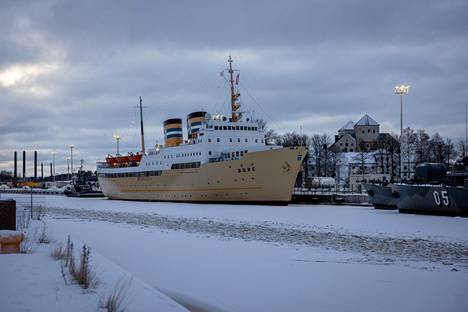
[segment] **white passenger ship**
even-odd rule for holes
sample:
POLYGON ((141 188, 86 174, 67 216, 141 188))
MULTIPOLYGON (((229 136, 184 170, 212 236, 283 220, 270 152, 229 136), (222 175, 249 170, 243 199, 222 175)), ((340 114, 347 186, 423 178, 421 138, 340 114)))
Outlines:
MULTIPOLYGON (((144 142, 143 121, 141 117, 141 131, 142 151, 136 154, 109 156, 106 161, 97 164, 98 177, 102 191, 110 199, 161 201, 212 202, 287 204, 291 199, 294 184, 306 152, 305 147, 284 148, 276 145, 268 145, 265 139, 265 131, 259 121, 248 118, 239 112, 240 105, 239 100, 240 94, 236 88, 238 79, 234 80, 235 71, 232 67, 232 60, 229 56, 228 80, 231 93, 231 116, 212 115, 203 111, 193 112, 187 116, 187 140, 183 139, 182 119, 176 118, 169 119, 164 122, 165 144, 145 151, 144 142)), ((140 97, 140 115, 142 113, 140 97)))

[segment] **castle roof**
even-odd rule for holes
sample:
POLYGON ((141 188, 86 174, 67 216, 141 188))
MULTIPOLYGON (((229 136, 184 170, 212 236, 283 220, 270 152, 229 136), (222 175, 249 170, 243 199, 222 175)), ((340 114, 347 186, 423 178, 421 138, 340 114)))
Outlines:
POLYGON ((370 116, 366 114, 354 125, 357 126, 378 126, 379 124, 373 119, 370 116))
POLYGON ((355 123, 351 120, 349 121, 338 130, 353 130, 355 123))

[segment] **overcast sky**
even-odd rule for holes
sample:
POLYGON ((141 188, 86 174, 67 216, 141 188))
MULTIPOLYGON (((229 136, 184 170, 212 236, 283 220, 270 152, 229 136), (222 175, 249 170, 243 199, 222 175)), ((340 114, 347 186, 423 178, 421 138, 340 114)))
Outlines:
MULTIPOLYGON (((114 133, 121 136, 121 151, 126 152, 139 150, 137 103, 140 95, 146 107, 144 117, 147 145, 162 143, 162 122, 168 118, 179 117, 184 119, 189 112, 202 109, 212 112, 228 113, 229 105, 226 86, 219 74, 229 54, 233 56, 237 68, 241 70, 240 78, 243 109, 251 111, 255 117, 267 120, 269 127, 281 133, 301 130, 308 134, 325 132, 332 135, 349 120, 357 121, 365 112, 379 122, 383 132, 399 132, 399 99, 394 93, 394 85, 411 84, 410 92, 404 99, 404 125, 457 139, 465 136, 465 104, 468 100, 468 4, 467 0, 319 1, 94 1, 15 1, 1 0, 0 8, 0 169, 13 170, 13 150, 26 150, 31 161, 33 149, 39 150, 39 160, 47 164, 52 160, 51 151, 56 151, 57 173, 66 169, 67 145, 75 145, 75 160, 84 159, 86 168, 95 168, 95 161, 115 151, 114 133)), ((32 160, 27 169, 32 175, 32 160)))

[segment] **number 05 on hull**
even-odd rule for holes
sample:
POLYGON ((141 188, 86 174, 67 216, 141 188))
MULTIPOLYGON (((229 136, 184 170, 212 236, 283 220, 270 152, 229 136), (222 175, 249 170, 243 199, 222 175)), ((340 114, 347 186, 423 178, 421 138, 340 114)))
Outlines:
POLYGON ((392 189, 394 194, 398 194, 397 204, 399 211, 403 212, 420 213, 440 214, 443 215, 459 215, 468 216, 468 188, 460 187, 437 185, 419 185, 393 184, 392 189))

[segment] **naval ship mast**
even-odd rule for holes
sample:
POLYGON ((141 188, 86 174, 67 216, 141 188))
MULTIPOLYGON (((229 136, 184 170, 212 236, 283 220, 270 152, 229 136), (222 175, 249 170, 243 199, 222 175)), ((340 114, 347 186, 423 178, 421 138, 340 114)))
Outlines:
MULTIPOLYGON (((232 59, 230 54, 228 61, 229 63, 229 67, 228 71, 230 76, 229 75, 229 79, 231 98, 231 112, 232 116, 231 118, 233 122, 237 122, 240 118, 242 114, 236 112, 240 107, 241 106, 239 102, 238 102, 240 95, 240 94, 236 89, 235 91, 233 74, 235 70, 233 70, 232 63, 232 59)), ((239 75, 236 78, 236 84, 238 84, 239 75)))
POLYGON ((140 102, 139 106, 140 114, 141 132, 141 148, 142 148, 141 152, 144 156, 145 152, 144 134, 143 120, 142 107, 142 100, 141 95, 139 98, 140 102))

